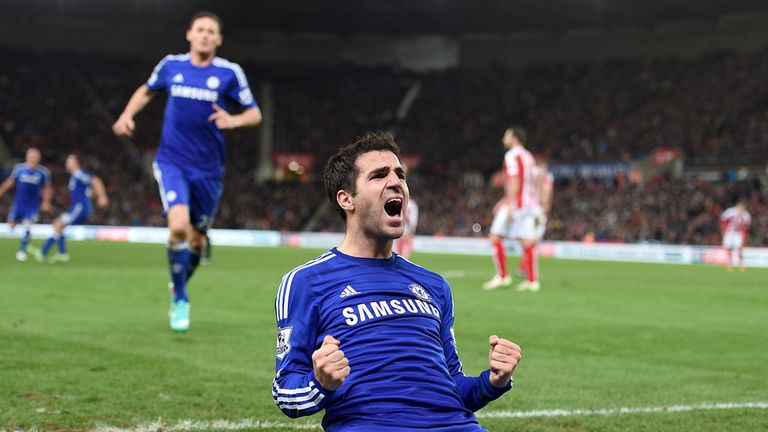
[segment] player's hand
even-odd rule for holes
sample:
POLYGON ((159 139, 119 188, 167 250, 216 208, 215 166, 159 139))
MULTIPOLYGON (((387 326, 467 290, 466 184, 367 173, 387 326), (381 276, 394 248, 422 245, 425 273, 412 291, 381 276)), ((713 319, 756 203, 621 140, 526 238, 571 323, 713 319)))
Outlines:
POLYGON ((105 208, 109 205, 109 201, 108 197, 104 196, 102 196, 97 199, 97 206, 101 208, 105 208))
POLYGON ((500 338, 496 335, 492 335, 489 339, 490 350, 489 351, 489 360, 490 372, 489 381, 494 387, 501 388, 507 385, 515 368, 521 359, 521 350, 518 345, 506 339, 500 338))
POLYGON ((349 363, 343 352, 339 348, 340 342, 328 334, 324 339, 321 347, 312 354, 313 367, 315 377, 319 384, 325 389, 330 391, 334 391, 340 387, 350 373, 349 363))
POLYGON ((208 121, 214 121, 218 129, 231 129, 236 128, 240 126, 239 122, 237 118, 226 111, 217 104, 213 103, 212 106, 215 112, 208 117, 208 121))
POLYGON ((118 136, 125 136, 132 137, 135 129, 135 124, 134 119, 124 114, 117 119, 112 128, 114 133, 118 136))

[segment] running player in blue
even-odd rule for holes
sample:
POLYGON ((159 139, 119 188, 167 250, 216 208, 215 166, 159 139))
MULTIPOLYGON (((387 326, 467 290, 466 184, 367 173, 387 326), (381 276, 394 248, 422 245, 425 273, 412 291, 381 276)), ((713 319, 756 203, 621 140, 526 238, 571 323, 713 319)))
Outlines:
POLYGON ((82 224, 92 213, 91 197, 95 194, 97 205, 101 208, 107 207, 109 202, 105 187, 101 179, 81 168, 79 157, 74 153, 67 156, 65 163, 66 170, 70 175, 68 186, 72 202, 67 211, 54 220, 53 224, 54 234, 47 239, 41 250, 35 250, 36 259, 42 262, 54 244, 58 246, 58 253, 51 257, 50 262, 69 262, 64 232, 65 226, 82 224))
POLYGON ((391 252, 393 240, 402 235, 409 194, 397 146, 388 134, 376 133, 366 135, 331 158, 325 168, 323 177, 326 193, 346 224, 346 236, 340 245, 288 273, 283 277, 275 302, 277 325, 276 375, 273 382, 273 399, 280 409, 290 417, 307 416, 324 409, 323 428, 331 432, 484 431, 473 413, 510 390, 511 376, 521 357, 520 346, 495 335, 489 337, 489 369, 474 377, 464 375, 457 351, 454 333, 454 305, 450 286, 444 278, 391 252))
POLYGON ((20 223, 25 227, 25 232, 21 239, 16 256, 17 261, 27 261, 27 249, 31 236, 31 225, 38 220, 38 211, 50 212, 51 206, 52 189, 50 171, 40 164, 41 154, 37 148, 30 148, 26 151, 25 163, 17 164, 12 173, 0 186, 0 197, 16 184, 16 192, 8 219, 9 225, 13 228, 20 223))
POLYGON ((222 43, 221 22, 218 16, 209 12, 201 12, 192 17, 186 36, 191 50, 185 54, 166 56, 155 68, 148 80, 135 91, 113 128, 117 135, 132 136, 135 127, 134 116, 143 109, 158 92, 166 92, 168 96, 159 147, 154 163, 154 170, 168 222, 169 236, 167 251, 171 280, 172 301, 170 313, 170 328, 175 331, 187 331, 189 327, 189 298, 186 287, 188 280, 200 262, 200 255, 206 245, 206 233, 213 221, 222 191, 225 159, 225 145, 222 130, 259 125, 262 115, 255 102, 241 66, 214 55, 222 43), (230 107, 239 110, 239 114, 230 114, 230 107))

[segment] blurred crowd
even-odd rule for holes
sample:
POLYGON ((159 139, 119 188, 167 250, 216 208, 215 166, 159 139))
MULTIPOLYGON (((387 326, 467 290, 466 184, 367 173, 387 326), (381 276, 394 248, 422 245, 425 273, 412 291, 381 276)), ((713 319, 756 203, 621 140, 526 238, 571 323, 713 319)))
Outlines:
MULTIPOLYGON (((311 170, 288 181, 257 182, 259 128, 227 133, 229 152, 224 194, 215 227, 284 230, 341 230, 341 222, 325 200, 318 176, 324 160, 339 147, 370 129, 393 130, 404 154, 420 156, 420 162, 409 175, 409 184, 422 212, 418 234, 486 236, 493 206, 502 192, 491 180, 500 167, 503 154, 500 137, 505 127, 516 122, 529 129, 531 150, 556 162, 628 161, 644 158, 660 147, 680 149, 686 163, 765 163, 768 159, 768 81, 768 52, 752 54, 717 54, 696 59, 626 60, 584 65, 556 65, 513 71, 498 67, 418 73, 392 67, 256 65, 243 64, 258 101, 265 95, 264 82, 271 87, 273 151, 311 154, 317 162, 311 170), (418 83, 421 89, 404 117, 397 116, 405 94, 418 83)), ((86 168, 103 178, 113 202, 108 209, 95 211, 91 224, 162 226, 161 204, 148 165, 158 144, 164 101, 154 101, 137 118, 137 131, 131 142, 121 141, 111 133, 111 121, 116 118, 137 86, 147 78, 155 63, 144 59, 68 54, 33 54, 3 49, 4 64, 0 70, 0 137, 13 156, 19 160, 29 145, 42 149, 45 164, 53 173, 56 212, 43 218, 46 222, 67 206, 66 175, 62 164, 69 151, 80 151, 86 168)), ((765 184, 759 181, 733 182, 676 181, 660 179, 643 184, 577 180, 558 182, 548 238, 552 239, 711 244, 719 242, 718 214, 738 197, 746 197, 754 220, 750 244, 768 245, 765 184)), ((6 217, 11 196, 0 199, 0 213, 6 217)))

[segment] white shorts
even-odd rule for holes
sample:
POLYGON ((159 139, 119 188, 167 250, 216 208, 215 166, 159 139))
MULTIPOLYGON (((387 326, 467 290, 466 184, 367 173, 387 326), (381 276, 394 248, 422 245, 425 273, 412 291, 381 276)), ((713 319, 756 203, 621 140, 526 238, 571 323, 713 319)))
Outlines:
POLYGON ((490 233, 496 235, 507 238, 518 239, 537 239, 537 230, 536 215, 534 209, 515 209, 510 219, 509 214, 510 210, 508 206, 502 206, 495 215, 491 226, 490 233))
POLYGON ((724 234, 722 244, 724 248, 731 249, 738 249, 742 247, 744 239, 741 232, 728 232, 724 234))

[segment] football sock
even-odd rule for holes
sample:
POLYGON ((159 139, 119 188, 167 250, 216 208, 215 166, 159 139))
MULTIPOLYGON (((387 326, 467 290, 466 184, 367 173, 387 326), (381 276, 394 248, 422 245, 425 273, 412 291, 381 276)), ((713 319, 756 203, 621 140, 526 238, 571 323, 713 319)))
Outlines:
POLYGON ((47 254, 54 243, 58 243, 60 235, 62 234, 54 233, 53 235, 46 240, 41 251, 43 256, 47 255, 47 254))
POLYGON ((174 286, 174 303, 183 300, 189 302, 186 287, 187 272, 190 259, 190 253, 186 241, 170 242, 167 247, 167 253, 172 282, 174 286))
POLYGON ((535 257, 534 251, 535 245, 524 247, 524 254, 526 262, 528 280, 531 282, 537 280, 535 257))
POLYGON ((521 256, 518 266, 518 271, 523 272, 527 272, 527 257, 525 253, 522 253, 521 256))
POLYGON ((493 243, 493 251, 494 263, 496 267, 497 273, 501 278, 507 277, 508 273, 505 253, 504 246, 502 241, 497 241, 493 243))
POLYGON ((197 250, 189 247, 189 263, 187 267, 186 280, 188 281, 192 276, 200 263, 202 250, 197 250))
POLYGON ((27 229, 19 244, 19 251, 26 251, 26 249, 30 241, 31 235, 31 230, 27 229))
POLYGON ((740 250, 732 249, 730 253, 731 257, 731 262, 733 266, 735 266, 739 264, 741 260, 741 254, 740 250))
POLYGON ((66 241, 65 235, 63 233, 59 236, 58 243, 58 249, 59 253, 63 254, 67 254, 67 250, 66 241))

